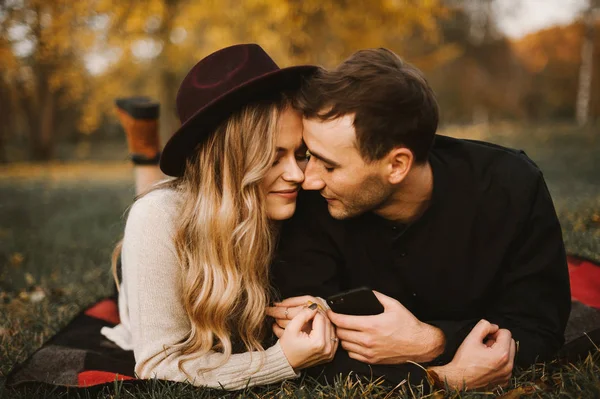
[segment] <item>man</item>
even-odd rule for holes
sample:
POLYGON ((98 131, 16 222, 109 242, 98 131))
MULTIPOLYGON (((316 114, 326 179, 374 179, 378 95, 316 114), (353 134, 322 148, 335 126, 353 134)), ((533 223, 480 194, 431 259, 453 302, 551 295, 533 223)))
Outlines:
POLYGON ((386 311, 376 316, 349 316, 328 311, 343 347, 324 371, 327 376, 351 372, 384 377, 398 382, 410 375, 416 381, 427 366, 430 374, 461 388, 507 383, 514 363, 524 366, 551 358, 563 343, 563 335, 570 308, 569 280, 560 226, 540 169, 523 153, 487 143, 437 136, 438 110, 434 95, 421 73, 387 49, 360 50, 332 71, 320 71, 303 89, 297 107, 304 113, 304 138, 312 156, 305 172, 304 193, 294 218, 284 226, 278 260, 273 267, 274 284, 286 300, 268 312, 277 319, 276 334, 295 313, 308 294, 323 297, 363 285, 373 289, 386 311))

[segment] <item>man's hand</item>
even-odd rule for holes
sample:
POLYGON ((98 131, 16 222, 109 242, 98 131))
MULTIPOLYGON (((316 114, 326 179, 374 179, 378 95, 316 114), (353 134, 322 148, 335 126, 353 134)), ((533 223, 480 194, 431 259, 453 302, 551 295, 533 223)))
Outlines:
POLYGON ((492 386, 504 386, 509 383, 512 373, 516 350, 516 345, 509 330, 503 329, 482 319, 468 335, 458 349, 452 361, 444 366, 429 368, 437 374, 443 383, 445 379, 449 385, 458 389, 471 389, 492 386))
POLYGON ((442 353, 445 345, 445 339, 441 330, 420 321, 398 301, 381 293, 373 291, 384 308, 383 314, 369 316, 355 316, 338 314, 330 310, 326 312, 329 318, 337 328, 337 335, 341 341, 341 345, 348 353, 350 357, 362 362, 372 364, 400 364, 408 361, 421 362, 431 361, 442 353))

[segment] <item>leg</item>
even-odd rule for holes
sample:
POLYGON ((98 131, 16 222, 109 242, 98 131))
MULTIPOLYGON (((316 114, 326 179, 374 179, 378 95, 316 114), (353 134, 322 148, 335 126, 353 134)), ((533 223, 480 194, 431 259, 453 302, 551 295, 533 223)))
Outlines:
POLYGON ((165 178, 160 169, 158 164, 154 165, 134 165, 135 192, 137 196, 145 192, 149 189, 156 183, 165 178))

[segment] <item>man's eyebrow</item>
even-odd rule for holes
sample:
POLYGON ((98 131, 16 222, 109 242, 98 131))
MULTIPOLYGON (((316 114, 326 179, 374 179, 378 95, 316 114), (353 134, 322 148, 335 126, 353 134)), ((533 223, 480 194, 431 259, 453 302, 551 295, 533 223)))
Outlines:
POLYGON ((332 166, 333 167, 338 167, 341 165, 340 164, 327 158, 326 157, 315 152, 309 149, 309 153, 316 158, 332 166))

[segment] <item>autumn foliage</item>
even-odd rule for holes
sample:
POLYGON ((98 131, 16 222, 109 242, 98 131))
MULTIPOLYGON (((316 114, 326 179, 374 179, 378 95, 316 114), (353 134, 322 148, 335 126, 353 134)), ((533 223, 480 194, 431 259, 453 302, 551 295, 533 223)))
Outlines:
MULTIPOLYGON (((27 143, 31 160, 52 159, 57 140, 82 134, 102 135, 114 120, 113 99, 118 96, 148 95, 161 101, 161 133, 164 140, 179 124, 174 109, 174 100, 179 83, 186 72, 198 59, 219 48, 241 42, 256 42, 262 45, 281 66, 306 63, 333 66, 357 49, 372 47, 389 47, 425 71, 438 95, 445 123, 483 121, 504 119, 533 120, 573 117, 582 32, 581 24, 541 31, 514 43, 499 35, 492 22, 487 25, 480 40, 473 40, 470 13, 460 6, 461 1, 433 0, 202 0, 128 0, 12 0, 0 2, 0 160, 8 158, 4 150, 7 142, 27 143)), ((592 114, 600 114, 599 99, 593 99, 592 114)), ((600 51, 596 51, 595 69, 600 66, 600 51)))

